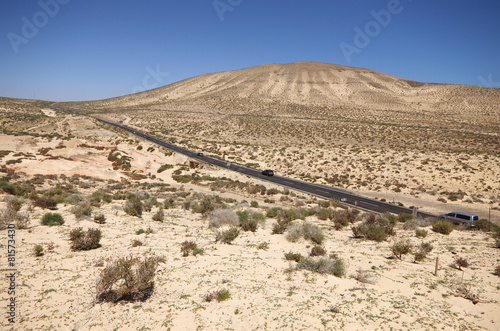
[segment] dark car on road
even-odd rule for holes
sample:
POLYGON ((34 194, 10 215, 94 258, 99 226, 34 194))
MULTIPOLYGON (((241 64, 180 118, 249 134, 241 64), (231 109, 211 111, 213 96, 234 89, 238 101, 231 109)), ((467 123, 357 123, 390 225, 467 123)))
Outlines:
POLYGON ((200 152, 199 151, 196 155, 199 157, 204 157, 204 154, 200 152))
POLYGON ((445 214, 439 215, 440 218, 444 218, 447 219, 456 224, 467 223, 471 225, 469 226, 474 226, 474 222, 479 220, 479 218, 477 215, 463 212, 452 212, 445 214))
POLYGON ((262 171, 262 175, 268 176, 272 176, 274 175, 274 171, 269 169, 262 171))

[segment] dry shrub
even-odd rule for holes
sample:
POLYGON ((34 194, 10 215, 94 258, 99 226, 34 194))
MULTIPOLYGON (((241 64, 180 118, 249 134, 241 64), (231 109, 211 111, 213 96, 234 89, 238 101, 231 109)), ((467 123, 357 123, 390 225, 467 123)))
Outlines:
POLYGON ((497 265, 493 273, 495 275, 500 276, 500 265, 497 265))
POLYGON ((124 211, 128 214, 132 216, 142 217, 143 208, 143 204, 139 197, 136 195, 131 195, 126 201, 124 207, 124 211))
POLYGON ((75 216, 77 220, 80 220, 86 217, 90 217, 92 212, 92 207, 89 201, 82 201, 84 202, 80 202, 75 206, 73 207, 71 211, 75 216))
POLYGON ((239 222, 239 218, 237 214, 233 210, 229 209, 218 209, 211 212, 208 217, 209 219, 209 226, 211 229, 220 227, 225 226, 238 226, 239 222))
POLYGON ((311 249, 310 256, 323 256, 327 254, 326 250, 323 246, 317 245, 316 245, 311 249))
POLYGON ((452 265, 455 268, 459 270, 462 270, 462 268, 467 268, 469 264, 468 265, 468 261, 466 258, 458 257, 457 257, 452 265))
POLYGON ((420 227, 426 227, 432 224, 432 219, 426 218, 425 219, 421 218, 413 218, 413 219, 406 221, 403 225, 403 229, 408 230, 414 230, 420 227))
POLYGON ((209 302, 214 301, 212 300, 217 300, 217 302, 219 302, 227 300, 231 297, 230 291, 226 289, 223 289, 211 292, 210 292, 204 297, 204 301, 209 302))
POLYGON ((352 278, 353 278, 362 283, 371 284, 375 284, 377 281, 378 280, 371 270, 364 270, 358 269, 356 273, 356 274, 349 276, 352 278))
POLYGON ((154 288, 154 276, 159 263, 165 260, 154 255, 150 255, 141 260, 131 256, 117 259, 110 262, 101 272, 98 278, 96 286, 96 299, 99 303, 106 302, 117 302, 121 300, 132 301, 144 301, 152 295, 154 288))
POLYGON ((28 213, 19 213, 17 207, 8 203, 7 207, 0 211, 0 230, 6 229, 8 225, 14 223, 17 229, 27 229, 30 223, 30 218, 28 213))
POLYGON ((423 260, 427 257, 427 254, 431 252, 433 249, 433 248, 432 244, 427 242, 427 243, 422 242, 419 246, 418 250, 414 253, 414 258, 415 262, 419 262, 423 260))
POLYGON ((304 222, 300 224, 295 224, 289 227, 288 232, 286 237, 288 241, 294 242, 298 241, 302 236, 305 240, 309 240, 316 244, 320 245, 324 240, 324 235, 320 227, 312 223, 308 222, 304 222))
POLYGON ((295 253, 290 251, 290 252, 284 254, 285 259, 289 261, 293 261, 298 262, 302 261, 304 257, 299 253, 295 253))
POLYGON ((88 250, 98 248, 101 237, 101 233, 100 229, 89 229, 86 233, 81 227, 71 230, 70 235, 70 241, 72 241, 71 250, 88 250))
POLYGON ((94 222, 98 224, 105 224, 106 218, 104 214, 100 213, 100 214, 94 216, 94 222))

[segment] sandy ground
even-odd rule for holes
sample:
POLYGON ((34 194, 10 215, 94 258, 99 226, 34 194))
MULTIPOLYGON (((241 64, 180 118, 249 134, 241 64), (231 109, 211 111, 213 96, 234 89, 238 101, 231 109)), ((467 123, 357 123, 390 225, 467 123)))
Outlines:
MULTIPOLYGON (((15 329, 24 330, 330 330, 500 330, 500 278, 492 273, 500 262, 500 254, 489 234, 477 231, 454 231, 448 236, 435 233, 429 228, 425 242, 431 242, 434 249, 422 263, 413 263, 413 256, 404 256, 402 261, 392 258, 390 247, 395 240, 407 238, 415 245, 421 243, 414 231, 397 228, 397 236, 381 243, 352 238, 352 231, 348 228, 336 232, 331 221, 321 221, 313 216, 306 219, 321 227, 326 236, 324 245, 328 253, 335 253, 346 262, 347 274, 342 278, 295 270, 295 263, 284 260, 284 253, 292 251, 307 255, 313 244, 307 241, 289 242, 284 235, 271 235, 273 219, 267 219, 266 224, 255 232, 244 232, 230 245, 217 243, 206 219, 197 214, 178 208, 165 210, 165 222, 151 221, 156 208, 139 218, 123 213, 124 200, 116 200, 93 210, 105 214, 107 223, 100 225, 89 219, 77 221, 70 210, 72 206, 60 204, 57 211, 64 216, 66 223, 59 227, 40 226, 40 220, 45 212, 37 207, 29 212, 27 203, 22 208, 32 216, 30 229, 16 231, 16 261, 18 272, 16 297, 18 317, 15 329), (103 267, 113 258, 131 255, 141 257, 149 252, 164 256, 166 260, 157 269, 153 296, 144 302, 95 303, 95 283, 103 267), (75 252, 70 250, 69 231, 77 226, 99 228, 104 232, 100 247, 91 251, 75 252), (179 244, 186 240, 193 240, 206 251, 204 255, 182 257, 179 244), (222 302, 204 302, 204 296, 217 289, 229 289, 232 298, 222 302), (481 298, 478 304, 457 295, 456 286, 465 285, 481 298), (374 284, 363 283, 351 277, 359 270, 369 271, 374 279, 374 284), (456 257, 466 258, 470 266, 462 271, 449 267, 456 257), (44 245, 45 255, 36 258, 32 252, 36 244, 44 245), (135 231, 149 227, 154 233, 137 235, 135 231), (143 241, 144 246, 132 247, 132 239, 143 241), (437 256, 439 260, 438 276, 433 275, 437 256), (262 242, 270 244, 268 249, 257 249, 262 242)), ((280 202, 278 197, 272 197, 275 203, 263 202, 268 196, 250 195, 241 191, 213 192, 206 186, 176 183, 171 174, 186 164, 188 159, 177 154, 165 155, 165 151, 147 142, 100 128, 88 120, 73 116, 53 117, 52 113, 43 111, 49 119, 57 119, 58 130, 74 134, 70 140, 43 137, 0 135, 0 149, 13 151, 0 159, 0 164, 25 175, 46 174, 89 176, 106 180, 129 181, 130 177, 122 169, 114 170, 107 156, 113 148, 130 158, 131 172, 155 175, 141 181, 151 183, 159 182, 192 192, 203 192, 235 199, 238 210, 251 209, 240 204, 241 200, 256 201, 262 206, 293 207, 293 202, 280 202), (161 173, 155 171, 164 163, 175 166, 161 173), (48 149, 44 156, 40 151, 41 147, 48 149)), ((445 208, 476 211, 482 217, 486 217, 486 207, 499 205, 487 196, 484 203, 436 202, 437 196, 421 193, 416 198, 408 188, 400 192, 372 192, 360 186, 357 191, 369 196, 420 206, 422 210, 437 211, 445 208)), ((254 160, 252 156, 267 150, 249 151, 254 146, 226 146, 225 151, 239 163, 256 162, 266 167, 292 151, 274 151, 274 158, 254 160)), ((263 184, 224 170, 207 167, 198 170, 203 174, 263 184)), ((434 183, 456 189, 456 184, 435 172, 434 183)), ((310 160, 292 162, 307 170, 308 163, 321 158, 315 150, 310 160)), ((86 195, 107 184, 101 182, 82 192, 86 195)), ((0 259, 6 261, 6 242, 3 238, 0 259)), ((1 328, 7 330, 13 327, 2 317, 1 328)), ((10 297, 2 289, 1 300, 4 304, 10 297)), ((8 288, 7 279, 2 277, 0 288, 8 288)), ((213 148, 211 143, 201 142, 199 147, 213 148)), ((360 165, 367 156, 360 153, 357 159, 360 165)), ((499 219, 498 210, 492 210, 492 219, 499 219)), ((400 182, 411 177, 401 171, 400 182)), ((7 239, 7 230, 1 230, 0 235, 7 239)), ((396 162, 404 156, 396 155, 396 162)))

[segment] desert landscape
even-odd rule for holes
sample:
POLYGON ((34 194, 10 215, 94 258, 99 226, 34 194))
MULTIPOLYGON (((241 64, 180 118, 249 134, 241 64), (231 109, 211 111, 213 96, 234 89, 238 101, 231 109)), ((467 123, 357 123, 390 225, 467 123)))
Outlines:
MULTIPOLYGON (((142 93, 106 100, 58 103, 49 101, 0 98, 0 222, 2 238, 1 260, 7 261, 10 224, 15 224, 16 322, 13 327, 6 317, 1 319, 3 329, 38 330, 500 330, 500 148, 500 89, 415 82, 367 70, 313 62, 270 64, 246 69, 202 75, 142 93), (256 169, 271 169, 283 176, 339 188, 368 197, 436 214, 458 210, 477 214, 481 219, 475 227, 453 226, 441 220, 413 218, 409 215, 379 215, 347 207, 338 201, 322 199, 202 163, 192 169, 189 158, 99 122, 85 114, 126 125, 173 144, 256 169), (54 108, 73 110, 82 115, 58 111, 54 108)), ((9 279, 3 276, 0 286, 9 289, 9 279)), ((6 304, 11 296, 6 291, 0 295, 6 304)))

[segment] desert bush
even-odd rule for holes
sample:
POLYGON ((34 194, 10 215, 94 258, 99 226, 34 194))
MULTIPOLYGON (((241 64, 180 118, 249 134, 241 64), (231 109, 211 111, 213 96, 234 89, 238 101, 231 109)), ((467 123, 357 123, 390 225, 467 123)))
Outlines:
POLYGON ((412 244, 409 240, 403 241, 405 240, 400 240, 395 242, 394 242, 391 248, 393 255, 399 259, 400 260, 402 260, 402 255, 405 255, 411 253, 412 248, 412 244))
POLYGON ((309 255, 312 256, 323 256, 327 254, 326 249, 322 246, 318 245, 314 245, 316 246, 313 246, 309 255))
POLYGON ((444 219, 437 219, 432 225, 433 232, 434 231, 443 234, 447 235, 451 233, 453 231, 454 227, 452 222, 448 220, 444 219))
POLYGON ((269 249, 269 243, 267 242, 262 242, 257 245, 257 249, 261 250, 265 250, 269 249))
POLYGON ((216 241, 220 241, 223 243, 229 244, 233 241, 238 237, 240 233, 240 229, 236 227, 232 227, 226 230, 216 232, 216 241))
POLYGON ((321 229, 318 225, 308 222, 304 222, 303 225, 303 233, 304 239, 309 240, 316 244, 320 245, 323 243, 324 239, 324 234, 323 234, 321 229))
POLYGON ((332 274, 336 276, 336 277, 340 277, 344 276, 346 272, 345 267, 344 261, 341 259, 334 260, 322 257, 318 259, 316 259, 309 257, 300 261, 297 265, 297 269, 301 270, 303 269, 315 272, 325 274, 323 273, 332 274))
POLYGON ((210 292, 204 297, 204 301, 209 302, 215 300, 218 302, 224 301, 229 299, 231 296, 230 291, 226 289, 223 289, 211 292, 210 292))
POLYGON ((7 208, 11 208, 17 212, 19 212, 21 208, 24 203, 24 199, 17 197, 11 196, 7 196, 5 199, 5 200, 7 204, 7 208))
POLYGON ((352 226, 351 229, 355 238, 363 237, 367 239, 372 240, 379 242, 385 241, 387 238, 387 236, 392 236, 396 234, 396 233, 393 227, 393 221, 389 220, 384 217, 377 216, 373 214, 367 214, 364 219, 362 223, 356 226, 352 226))
POLYGON ((72 250, 88 250, 98 248, 101 237, 101 231, 98 229, 88 229, 86 233, 81 227, 74 229, 70 231, 70 241, 72 242, 71 247, 72 250))
POLYGON ((33 249, 33 252, 35 256, 42 256, 44 254, 43 251, 44 249, 42 245, 35 245, 33 249))
POLYGON ((48 209, 53 210, 57 209, 57 204, 56 200, 52 197, 48 196, 42 196, 34 198, 33 203, 34 206, 39 207, 43 209, 48 209))
POLYGON ((100 224, 105 224, 106 218, 104 214, 101 213, 94 216, 94 222, 100 224))
MULTIPOLYGON (((332 209, 328 208, 320 208, 317 213, 317 218, 320 220, 326 220, 334 217, 334 212, 332 209)), ((325 201, 328 203, 329 205, 329 201, 325 201)))
POLYGON ((20 213, 16 210, 14 206, 8 204, 4 210, 0 210, 0 230, 7 229, 8 225, 14 223, 17 229, 27 229, 30 223, 30 218, 28 213, 20 213))
POLYGON ((285 253, 284 252, 284 256, 286 260, 298 262, 302 261, 304 257, 299 253, 295 253, 290 251, 291 252, 285 253))
POLYGON ((425 238, 427 236, 428 232, 424 229, 416 229, 415 232, 417 238, 425 238))
POLYGON ((413 218, 410 220, 406 221, 403 225, 403 229, 408 230, 413 230, 418 228, 419 227, 426 227, 432 224, 432 219, 428 218, 422 219, 424 218, 413 218))
POLYGON ((431 252, 433 249, 433 248, 432 244, 427 242, 427 243, 422 242, 419 246, 418 249, 414 254, 414 260, 415 262, 419 262, 423 260, 427 257, 427 254, 431 252))
POLYGON ((213 211, 208 215, 209 221, 209 226, 211 229, 220 227, 225 226, 237 226, 239 223, 239 218, 237 214, 233 210, 229 209, 218 209, 213 211))
POLYGON ((366 234, 365 235, 367 239, 373 240, 377 242, 381 242, 386 240, 387 238, 387 233, 385 228, 381 226, 375 225, 369 225, 366 230, 366 234))
POLYGON ((81 220, 85 217, 89 217, 91 216, 92 208, 89 202, 87 201, 83 201, 74 206, 71 211, 75 216, 77 220, 81 220))
MULTIPOLYGON (((181 244, 181 250, 180 248, 183 257, 188 257, 190 252, 195 252, 193 251, 198 250, 198 246, 197 246, 196 242, 187 240, 182 243, 181 244)), ((195 255, 197 254, 192 254, 195 255)))
POLYGON ((358 269, 356 273, 356 274, 349 276, 352 278, 353 278, 362 283, 369 284, 374 284, 377 282, 377 278, 376 278, 371 270, 364 270, 358 269))
POLYGON ((164 212, 162 208, 160 207, 157 212, 153 215, 152 219, 155 221, 162 222, 164 221, 164 212))
POLYGON ((458 270, 462 270, 462 268, 467 268, 469 264, 468 265, 468 260, 466 258, 458 257, 454 260, 453 267, 457 268, 458 270))
POLYGON ((269 218, 276 218, 281 210, 283 209, 279 207, 272 207, 274 208, 267 209, 266 213, 266 217, 269 218))
POLYGON ((253 200, 253 201, 250 202, 250 206, 254 208, 258 208, 259 206, 258 202, 253 200))
POLYGON ((174 207, 175 207, 175 200, 176 200, 174 196, 168 195, 165 199, 163 205, 165 209, 170 209, 174 207))
POLYGON ((130 196, 129 196, 125 203, 124 208, 125 213, 129 214, 128 215, 140 217, 142 216, 143 208, 143 204, 139 197, 136 195, 132 195, 130 196))
POLYGON ((497 265, 495 268, 494 272, 492 273, 495 275, 500 276, 500 265, 497 265))
POLYGON ((143 242, 139 240, 135 239, 132 242, 132 247, 134 247, 143 246, 143 242))
POLYGON ((134 301, 144 301, 150 297, 154 289, 154 276, 159 263, 164 261, 163 259, 152 255, 145 257, 142 261, 131 256, 117 259, 112 261, 101 271, 96 284, 96 299, 98 303, 107 302, 117 302, 121 300, 134 301))
POLYGON ((359 214, 359 210, 353 209, 352 210, 346 209, 348 210, 344 210, 336 211, 333 216, 334 222, 341 224, 345 226, 349 225, 350 223, 354 223, 359 214))
POLYGON ((302 238, 303 236, 303 228, 302 224, 300 224, 296 223, 288 227, 287 236, 286 234, 286 239, 291 242, 296 242, 302 238))
POLYGON ((401 222, 405 223, 406 222, 412 219, 414 217, 410 214, 404 213, 402 213, 398 215, 398 221, 401 222))
POLYGON ((42 217, 41 224, 43 225, 52 226, 56 226, 64 224, 64 220, 62 216, 58 213, 47 213, 42 217))
POLYGON ((450 286, 456 296, 459 296, 469 300, 472 301, 473 304, 477 304, 480 300, 480 296, 479 292, 473 290, 472 284, 471 283, 467 283, 460 281, 454 281, 450 286))

